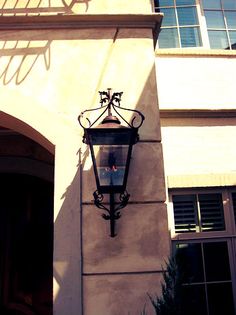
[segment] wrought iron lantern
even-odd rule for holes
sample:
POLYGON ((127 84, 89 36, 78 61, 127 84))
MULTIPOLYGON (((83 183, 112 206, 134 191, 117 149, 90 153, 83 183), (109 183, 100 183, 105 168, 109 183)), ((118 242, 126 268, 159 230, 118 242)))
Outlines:
POLYGON ((106 91, 99 92, 100 96, 100 101, 101 107, 93 109, 86 110, 81 113, 78 118, 80 124, 84 130, 83 142, 89 145, 92 159, 97 189, 93 194, 95 206, 106 211, 101 216, 106 220, 110 220, 110 236, 115 237, 115 221, 121 217, 120 210, 126 206, 130 196, 126 190, 127 181, 133 145, 139 141, 138 129, 142 125, 144 118, 143 114, 136 110, 126 109, 120 106, 122 92, 111 93, 111 88, 106 91), (122 116, 121 111, 127 111, 133 114, 130 122, 122 116), (93 111, 100 111, 97 117, 91 122, 88 117, 93 111), (106 205, 103 194, 110 194, 109 206, 106 205), (120 194, 119 198, 119 202, 115 202, 115 194, 120 194), (97 125, 98 121, 103 118, 102 122, 97 125), (120 118, 125 124, 125 126, 121 124, 120 118), (113 115, 112 111, 115 112, 116 116, 113 115), (89 123, 87 128, 85 122, 89 123))

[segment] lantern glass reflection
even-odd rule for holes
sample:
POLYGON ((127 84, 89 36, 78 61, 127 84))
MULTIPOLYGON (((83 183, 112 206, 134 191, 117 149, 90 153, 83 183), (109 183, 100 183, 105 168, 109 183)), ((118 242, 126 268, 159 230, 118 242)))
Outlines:
POLYGON ((121 186, 124 184, 124 180, 126 164, 129 146, 127 145, 98 145, 94 146, 96 159, 97 168, 99 180, 101 186, 121 186))

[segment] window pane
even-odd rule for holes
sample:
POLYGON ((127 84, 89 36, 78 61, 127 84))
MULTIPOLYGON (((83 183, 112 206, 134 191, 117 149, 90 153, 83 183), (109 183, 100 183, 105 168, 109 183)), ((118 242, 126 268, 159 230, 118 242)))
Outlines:
POLYGON ((174 0, 155 0, 155 6, 158 6, 156 7, 161 6, 174 6, 174 0))
POLYGON ((221 9, 221 4, 220 0, 202 0, 203 8, 206 9, 221 9))
POLYGON ((179 43, 177 30, 176 28, 172 28, 170 29, 162 29, 160 33, 158 42, 159 44, 159 48, 174 48, 179 47, 179 43))
POLYGON ((183 314, 190 315, 207 315, 206 298, 204 285, 187 285, 183 287, 183 302, 184 300, 183 307, 183 314))
POLYGON ((226 9, 236 9, 236 1, 234 0, 223 0, 223 8, 226 9))
POLYGON ((192 27, 190 28, 180 28, 181 46, 184 47, 197 47, 201 46, 199 31, 199 28, 197 27, 192 27))
POLYGON ((204 243, 203 245, 204 257, 205 265, 206 281, 216 281, 231 280, 229 261, 227 242, 214 242, 210 243, 204 243))
POLYGON ((197 16, 196 9, 195 7, 189 7, 191 8, 185 7, 187 8, 177 8, 178 17, 178 21, 180 26, 185 25, 198 25, 198 20, 197 16))
POLYGON ((223 207, 223 203, 221 194, 199 194, 199 198, 201 215, 201 225, 202 231, 218 231, 223 230, 225 229, 224 216, 223 207))
POLYGON ((197 211, 197 207, 196 196, 192 195, 175 195, 177 196, 173 196, 174 216, 175 224, 175 228, 176 232, 180 233, 189 232, 194 232, 196 231, 196 227, 197 217, 196 218, 197 211))
POLYGON ((208 31, 209 38, 210 42, 210 47, 214 49, 229 49, 229 45, 226 33, 225 31, 208 31))
POLYGON ((205 14, 207 26, 209 28, 225 28, 225 25, 222 12, 220 11, 205 11, 205 14))
POLYGON ((230 11, 225 11, 226 21, 227 19, 227 24, 228 28, 232 28, 236 29, 236 12, 230 11))
POLYGON ((159 11, 163 13, 164 13, 163 21, 162 26, 176 26, 176 19, 175 10, 173 9, 164 9, 164 8, 159 11))
POLYGON ((207 287, 208 299, 209 311, 210 315, 220 315, 225 314, 230 315, 234 315, 234 309, 233 300, 232 287, 231 283, 220 283, 216 284, 208 284, 207 287))
POLYGON ((202 253, 201 248, 201 244, 199 243, 186 244, 188 243, 184 244, 178 244, 176 247, 177 250, 176 255, 176 259, 180 272, 183 276, 183 282, 187 284, 192 283, 201 282, 204 280, 203 269, 202 253))
POLYGON ((195 5, 196 4, 195 0, 176 0, 176 4, 177 6, 184 5, 195 5))

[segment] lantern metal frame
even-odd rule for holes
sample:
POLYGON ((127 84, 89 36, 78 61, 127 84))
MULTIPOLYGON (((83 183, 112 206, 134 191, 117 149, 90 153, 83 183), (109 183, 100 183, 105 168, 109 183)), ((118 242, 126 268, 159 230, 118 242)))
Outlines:
MULTIPOLYGON (((127 182, 130 163, 132 150, 133 145, 139 141, 138 129, 142 125, 145 118, 143 114, 140 111, 132 109, 124 108, 120 106, 121 98, 123 92, 116 92, 112 93, 110 88, 105 91, 100 91, 100 107, 83 111, 78 117, 79 123, 84 130, 83 143, 88 144, 90 148, 97 189, 93 194, 94 200, 94 204, 100 209, 106 211, 101 216, 106 220, 110 220, 110 236, 115 237, 115 221, 121 217, 120 210, 124 208, 128 203, 130 195, 126 190, 126 186, 127 182), (126 137, 128 149, 124 177, 122 185, 101 185, 99 179, 95 155, 94 153, 92 139, 97 137, 99 134, 99 143, 94 144, 102 145, 107 144, 105 139, 109 137, 110 132, 115 138, 115 136, 123 138, 122 136, 126 137), (130 122, 122 116, 122 111, 132 113, 132 117, 130 122), (89 116, 97 111, 100 112, 91 123, 89 116), (109 194, 110 196, 109 205, 105 202, 103 194, 109 194), (120 193, 119 201, 115 201, 115 194, 120 193), (105 117, 99 125, 95 127, 96 124, 104 115, 105 117), (113 116, 112 111, 114 111, 117 116, 113 116), (125 125, 121 125, 121 120, 125 125)), ((107 143, 116 145, 117 143, 107 143)), ((124 143, 118 143, 118 145, 123 144, 124 146, 124 143)))

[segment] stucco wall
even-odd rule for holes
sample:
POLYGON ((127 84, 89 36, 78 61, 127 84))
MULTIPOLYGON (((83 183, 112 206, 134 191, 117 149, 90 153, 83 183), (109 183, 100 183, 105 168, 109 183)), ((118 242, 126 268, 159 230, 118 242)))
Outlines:
MULTIPOLYGON (((163 119, 162 124, 162 131, 165 162, 165 171, 167 176, 176 175, 182 176, 187 175, 191 175, 216 174, 236 174, 236 167, 235 163, 236 157, 235 141, 236 127, 236 119, 232 118, 217 118, 187 119, 181 118, 183 119, 163 119)), ((214 184, 217 184, 216 179, 214 184)))
POLYGON ((212 109, 235 108, 236 101, 235 98, 235 73, 231 70, 236 68, 236 59, 232 56, 199 56, 196 51, 196 56, 158 56, 156 60, 158 95, 160 109, 212 109))
POLYGON ((5 0, 0 5, 0 12, 6 15, 6 14, 10 15, 17 14, 21 15, 25 13, 26 8, 30 14, 43 14, 41 15, 50 14, 70 14, 89 13, 93 14, 104 13, 114 14, 121 13, 147 13, 152 11, 153 0, 139 0, 138 3, 134 0, 127 1, 125 0, 79 0, 53 0, 49 1, 47 0, 40 1, 36 0, 31 0, 27 1, 23 0, 19 1, 11 0, 5 0))
POLYGON ((169 253, 169 237, 165 201, 165 193, 162 152, 155 75, 155 62, 152 33, 151 29, 107 29, 5 31, 0 34, 1 44, 1 66, 0 125, 14 129, 40 143, 55 154, 54 231, 54 313, 58 315, 79 315, 84 309, 84 315, 119 315, 129 311, 131 315, 139 313, 148 299, 145 292, 153 293, 158 292, 163 262, 169 253), (142 111, 145 116, 145 121, 140 131, 140 142, 135 146, 130 168, 130 175, 127 188, 131 196, 131 203, 122 211, 123 215, 117 225, 117 235, 114 239, 109 238, 108 223, 101 218, 100 214, 91 201, 95 187, 90 158, 87 154, 87 147, 81 143, 83 131, 76 119, 81 111, 98 105, 98 91, 109 87, 124 92, 122 103, 124 107, 135 108, 142 111))

